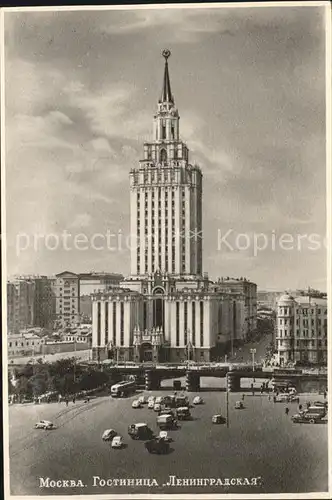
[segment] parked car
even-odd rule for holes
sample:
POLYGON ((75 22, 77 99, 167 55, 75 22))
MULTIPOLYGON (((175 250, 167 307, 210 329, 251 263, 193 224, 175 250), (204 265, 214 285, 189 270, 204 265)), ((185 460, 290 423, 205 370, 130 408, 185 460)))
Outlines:
POLYGON ((190 420, 191 416, 190 410, 189 407, 181 407, 177 408, 177 418, 180 420, 190 420))
POLYGON ((188 397, 182 394, 175 397, 175 404, 177 408, 182 407, 188 406, 189 404, 189 402, 188 397))
POLYGON ((156 396, 155 403, 158 404, 162 404, 164 401, 164 397, 162 396, 158 396, 157 398, 156 396))
POLYGON ((244 405, 242 401, 236 401, 235 405, 235 409, 244 409, 244 405))
POLYGON ((138 400, 134 400, 132 403, 132 408, 137 409, 142 407, 142 405, 140 401, 138 400))
POLYGON ((313 406, 318 407, 325 407, 327 410, 328 404, 328 402, 326 401, 315 401, 313 404, 313 406))
POLYGON ((148 403, 152 402, 150 401, 155 402, 155 396, 152 395, 148 397, 148 403))
POLYGON ((164 397, 164 401, 163 401, 166 406, 167 407, 171 408, 175 408, 176 406, 176 404, 175 399, 176 399, 175 395, 168 395, 164 397))
POLYGON ((217 414, 212 416, 212 423, 215 424, 225 424, 227 419, 220 414, 217 414))
POLYGON ((154 406, 154 411, 156 412, 160 412, 161 410, 161 404, 159 403, 155 403, 154 406))
POLYGON ((40 429, 47 430, 54 429, 54 426, 52 422, 44 420, 41 420, 35 424, 34 428, 36 429, 40 429))
POLYGON ((135 424, 130 424, 128 428, 128 432, 129 436, 133 439, 151 440, 153 437, 153 432, 148 426, 146 423, 137 423, 135 424))
POLYGON ((164 407, 159 413, 160 417, 162 415, 173 415, 171 416, 176 417, 176 410, 173 409, 168 407, 164 407))
POLYGON ((318 422, 322 420, 322 415, 316 413, 312 413, 308 411, 307 412, 303 412, 296 414, 291 417, 291 420, 295 423, 308 423, 313 424, 318 422))
POLYGON ((117 437, 117 432, 113 429, 107 429, 103 432, 102 436, 102 440, 104 441, 108 441, 112 442, 113 439, 116 435, 117 437))
POLYGON ((169 443, 167 442, 163 439, 157 438, 153 438, 155 439, 150 440, 145 443, 145 447, 149 453, 164 454, 168 453, 170 448, 169 443))
POLYGON ((289 397, 288 394, 280 394, 280 395, 276 397, 275 402, 278 403, 284 403, 288 402, 289 397))
POLYGON ((167 431, 160 431, 159 434, 159 439, 163 439, 164 441, 169 442, 171 441, 171 439, 168 435, 167 431))
POLYGON ((111 447, 114 448, 118 449, 123 447, 124 442, 122 437, 118 435, 112 439, 111 447))
POLYGON ((148 403, 148 402, 147 398, 143 395, 141 395, 138 399, 139 402, 143 405, 147 403, 148 403))
POLYGON ((321 415, 323 418, 327 413, 327 408, 324 406, 319 406, 313 405, 308 408, 308 413, 315 413, 321 415))
POLYGON ((154 409, 155 404, 154 401, 155 400, 152 400, 148 402, 148 409, 154 409))
POLYGON ((157 425, 160 429, 165 430, 170 430, 177 427, 177 422, 176 418, 173 415, 167 414, 166 415, 162 415, 157 417, 157 425))
POLYGON ((295 393, 293 394, 289 394, 288 398, 288 402, 294 402, 299 403, 300 400, 299 395, 298 397, 295 393))
POLYGON ((196 396, 193 400, 193 404, 196 405, 203 404, 203 400, 200 396, 196 396))

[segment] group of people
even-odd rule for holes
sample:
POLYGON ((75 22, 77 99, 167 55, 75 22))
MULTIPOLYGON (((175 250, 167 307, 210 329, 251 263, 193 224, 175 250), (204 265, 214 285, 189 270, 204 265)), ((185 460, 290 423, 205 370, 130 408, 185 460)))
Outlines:
MULTIPOLYGON (((60 403, 64 400, 67 407, 69 404, 69 398, 67 397, 63 398, 63 396, 59 395, 59 397, 58 402, 60 403)), ((88 403, 90 400, 89 396, 88 395, 84 401, 84 403, 88 403)), ((73 404, 75 404, 76 403, 76 399, 75 394, 72 399, 73 404)))

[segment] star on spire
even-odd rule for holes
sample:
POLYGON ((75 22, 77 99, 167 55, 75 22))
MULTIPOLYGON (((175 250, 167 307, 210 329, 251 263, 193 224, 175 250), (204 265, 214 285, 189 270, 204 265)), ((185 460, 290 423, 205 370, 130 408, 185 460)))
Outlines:
POLYGON ((165 49, 162 51, 162 55, 165 59, 165 65, 163 82, 163 86, 160 100, 159 102, 165 103, 165 102, 174 104, 174 100, 172 95, 170 82, 168 66, 168 58, 170 57, 171 53, 169 49, 165 49))

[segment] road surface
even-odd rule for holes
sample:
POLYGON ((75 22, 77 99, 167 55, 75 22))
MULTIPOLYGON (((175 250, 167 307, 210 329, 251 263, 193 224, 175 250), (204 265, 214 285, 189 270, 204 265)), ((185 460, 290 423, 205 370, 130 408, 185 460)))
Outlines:
MULTIPOLYGON (((137 422, 147 422, 156 432, 156 414, 145 406, 141 409, 131 409, 133 398, 114 400, 109 397, 94 399, 86 404, 82 402, 70 403, 68 407, 59 403, 36 405, 14 405, 9 408, 10 438, 11 489, 13 495, 127 494, 132 493, 148 494, 199 493, 298 493, 327 491, 328 482, 327 455, 327 425, 293 424, 289 417, 298 410, 296 404, 290 405, 290 415, 286 417, 284 404, 275 404, 269 401, 266 395, 245 395, 245 410, 235 410, 234 406, 241 394, 229 393, 230 409, 230 427, 213 425, 211 421, 212 414, 219 413, 226 414, 226 393, 210 391, 201 393, 206 404, 192 409, 193 420, 181 423, 181 429, 170 432, 175 441, 171 444, 171 453, 167 455, 149 455, 141 441, 132 441, 127 434, 127 425, 137 422), (260 478, 258 486, 191 487, 166 485, 172 475, 182 478, 260 478), (112 478, 154 478, 158 484, 151 488, 137 485, 120 487, 95 485, 93 476, 103 479, 112 478), (100 438, 106 428, 113 428, 124 437, 127 447, 121 450, 113 450, 100 438), (55 480, 82 480, 83 487, 78 488, 40 488, 40 478, 55 480), (34 430, 33 425, 40 419, 50 420, 58 426, 54 431, 34 430)), ((218 380, 202 379, 202 386, 218 384, 218 380)), ((161 391, 153 391, 154 395, 166 393, 161 391)), ((310 399, 323 399, 311 394, 310 399)), ((171 381, 164 381, 163 385, 171 385, 171 381)))

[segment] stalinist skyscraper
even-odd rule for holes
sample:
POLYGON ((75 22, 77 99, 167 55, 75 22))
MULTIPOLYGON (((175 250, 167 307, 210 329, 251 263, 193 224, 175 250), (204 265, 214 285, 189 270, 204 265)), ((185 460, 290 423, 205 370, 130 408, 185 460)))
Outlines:
POLYGON ((149 361, 160 362, 165 361, 180 362, 185 360, 208 361, 215 358, 236 340, 243 339, 246 331, 245 298, 240 292, 233 293, 224 283, 211 281, 202 270, 202 175, 200 167, 189 162, 189 151, 186 145, 180 138, 180 119, 171 88, 168 61, 171 54, 169 50, 163 50, 164 72, 161 94, 153 121, 153 139, 143 145, 143 158, 138 160, 138 165, 130 173, 131 273, 117 288, 93 294, 93 358, 101 360, 109 357, 118 360, 149 361))
POLYGON ((180 119, 171 89, 168 64, 170 50, 163 50, 165 61, 164 75, 161 95, 158 104, 158 110, 154 117, 153 140, 144 144, 144 158, 140 160, 138 168, 132 170, 130 174, 131 200, 131 235, 137 237, 137 248, 132 244, 131 257, 131 275, 142 277, 157 271, 168 273, 173 276, 200 276, 202 272, 202 174, 200 168, 189 163, 189 151, 185 143, 180 140, 180 119))

